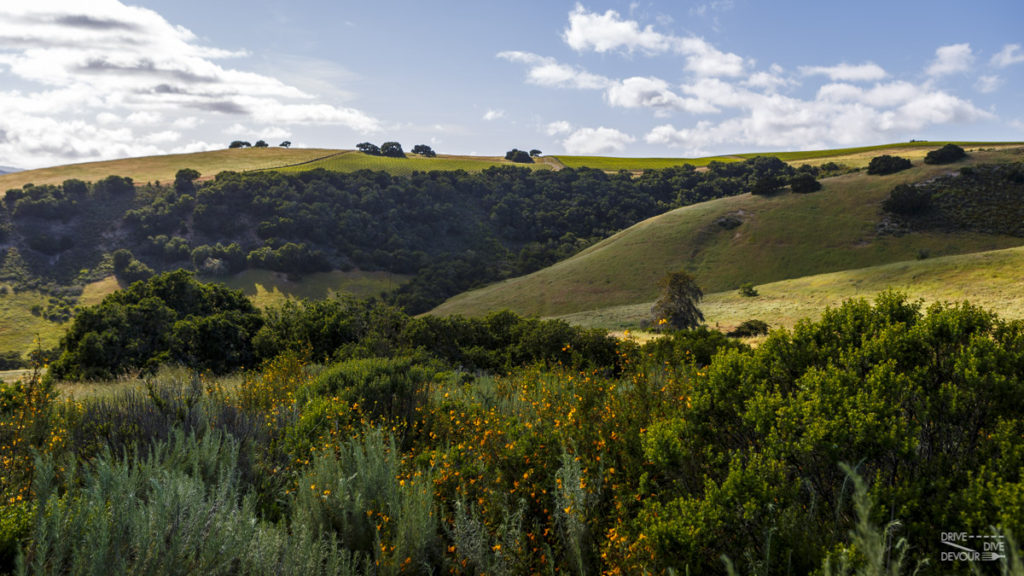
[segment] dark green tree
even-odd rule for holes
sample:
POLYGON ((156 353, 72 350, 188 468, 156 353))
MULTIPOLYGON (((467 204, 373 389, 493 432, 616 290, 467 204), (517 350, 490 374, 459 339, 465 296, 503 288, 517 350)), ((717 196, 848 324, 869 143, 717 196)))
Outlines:
POLYGON ((679 330, 697 327, 705 319, 697 305, 703 297, 703 292, 690 275, 683 271, 669 273, 660 281, 661 295, 652 308, 652 319, 657 328, 679 330))
POLYGON ((286 148, 290 148, 291 144, 292 145, 291 141, 285 140, 279 144, 279 147, 286 148))
POLYGON ((381 155, 381 149, 376 145, 369 142, 363 142, 356 145, 356 149, 359 151, 369 155, 381 155))
POLYGON ((518 163, 533 163, 533 159, 527 151, 514 148, 507 152, 504 159, 518 163))
POLYGON ((436 157, 436 153, 430 146, 422 144, 417 144, 412 148, 411 152, 425 157, 436 157))
POLYGON ((381 155, 389 157, 404 158, 405 154, 400 143, 393 141, 385 142, 381 145, 380 150, 381 155))
POLYGON ((253 146, 253 147, 260 148, 265 148, 269 147, 269 145, 266 141, 262 140, 258 140, 253 146))
POLYGON ((178 171, 175 176, 174 189, 181 194, 191 194, 195 192, 195 186, 194 181, 200 177, 200 172, 194 169, 186 168, 178 171))
POLYGON ((246 141, 236 140, 229 143, 229 149, 246 148, 251 146, 251 143, 246 141))

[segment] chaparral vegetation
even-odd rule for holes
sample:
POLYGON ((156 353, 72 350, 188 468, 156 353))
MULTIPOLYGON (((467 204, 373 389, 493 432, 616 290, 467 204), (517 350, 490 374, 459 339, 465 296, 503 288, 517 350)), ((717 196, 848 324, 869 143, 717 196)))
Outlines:
MULTIPOLYGON (((645 344, 567 325, 497 312, 483 319, 411 317, 385 304, 344 299, 291 303, 259 312, 229 289, 203 285, 179 271, 138 283, 77 316, 48 375, 32 373, 2 388, 3 512, 0 551, 3 569, 20 574, 108 573, 301 574, 723 573, 726 567, 751 574, 844 573, 880 566, 892 573, 965 571, 967 563, 941 562, 937 526, 1000 536, 1023 533, 1024 325, 966 303, 923 306, 892 291, 825 311, 821 320, 773 331, 755 349, 706 327, 677 331, 645 344), (108 393, 81 399, 59 395, 59 378, 111 378, 108 393)), ((1005 570, 1020 570, 1012 549, 1005 570)))

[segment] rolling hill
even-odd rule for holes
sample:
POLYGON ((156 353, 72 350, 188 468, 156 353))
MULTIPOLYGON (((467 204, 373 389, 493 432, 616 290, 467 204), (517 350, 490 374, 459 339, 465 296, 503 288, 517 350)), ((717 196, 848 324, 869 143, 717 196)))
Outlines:
MULTIPOLYGON (((1005 319, 1024 319, 1024 300, 1021 296, 1019 271, 1024 269, 1024 246, 999 250, 899 262, 859 269, 815 275, 758 285, 756 297, 743 297, 736 289, 706 294, 700 306, 709 325, 728 330, 749 319, 765 319, 774 327, 792 327, 798 320, 816 318, 827 306, 835 307, 850 298, 872 299, 881 291, 892 289, 906 293, 911 300, 922 299, 926 304, 943 301, 957 302, 967 299, 972 303, 997 312, 1005 319)), ((562 319, 581 326, 621 330, 634 329, 649 319, 653 301, 563 315, 562 319)))
POLYGON ((896 184, 929 180, 972 163, 1022 160, 1020 149, 975 151, 968 162, 947 166, 922 165, 890 176, 870 176, 858 172, 824 180, 824 190, 807 196, 785 193, 767 197, 745 194, 680 208, 636 224, 564 261, 529 275, 511 279, 456 296, 431 312, 435 314, 478 315, 504 308, 523 314, 544 316, 599 315, 602 309, 650 303, 657 297, 657 282, 665 273, 682 268, 693 274, 706 293, 727 292, 746 282, 761 284, 821 274, 915 260, 921 255, 935 257, 982 252, 1024 245, 1023 238, 968 232, 949 233, 927 232, 901 236, 877 234, 882 201, 896 184), (717 223, 728 216, 743 223, 731 230, 717 223))

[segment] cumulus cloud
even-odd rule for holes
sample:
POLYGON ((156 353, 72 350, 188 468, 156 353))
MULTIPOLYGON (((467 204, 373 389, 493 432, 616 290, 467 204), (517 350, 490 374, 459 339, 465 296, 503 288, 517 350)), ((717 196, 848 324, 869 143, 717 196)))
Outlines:
MULTIPOLYGON (((153 10, 125 5, 118 0, 85 3, 56 0, 41 0, 33 2, 7 2, 0 5, 0 67, 28 88, 18 91, 0 89, 0 100, 6 113, 0 117, 0 128, 10 136, 0 147, 0 159, 25 166, 161 152, 160 146, 182 139, 181 130, 192 130, 211 118, 231 116, 258 123, 301 124, 333 124, 364 133, 380 129, 379 121, 361 111, 318 101, 316 97, 273 77, 222 65, 220 61, 247 57, 246 52, 205 46, 186 28, 173 25, 153 10), (32 126, 47 125, 49 119, 80 127, 77 134, 61 132, 48 139, 32 126), (174 130, 151 131, 151 127, 172 124, 174 130)), ((193 147, 207 146, 205 142, 194 140, 193 147)))
POLYGON ((799 68, 802 75, 822 75, 827 76, 834 81, 874 81, 883 79, 888 75, 883 68, 871 62, 857 65, 848 64, 844 62, 834 66, 803 66, 799 68))
POLYGON ((656 32, 650 24, 642 28, 637 21, 623 19, 617 11, 609 10, 601 14, 589 11, 578 3, 569 15, 569 25, 563 33, 563 40, 577 52, 592 51, 600 53, 621 50, 628 52, 638 51, 648 54, 674 53, 686 57, 685 69, 697 75, 710 76, 739 76, 745 73, 747 64, 743 58, 735 54, 723 52, 704 40, 695 36, 683 37, 656 32))
POLYGON ((609 104, 613 106, 628 108, 647 108, 655 110, 656 114, 664 114, 672 111, 679 110, 694 113, 710 113, 717 112, 718 108, 706 100, 681 97, 670 89, 667 82, 661 79, 653 77, 631 77, 615 83, 606 90, 606 98, 609 104))
POLYGON ((596 128, 580 128, 568 136, 562 143, 567 153, 571 154, 588 155, 623 152, 628 144, 635 142, 635 138, 616 129, 603 127, 596 128))
POLYGON ((556 121, 548 124, 545 128, 545 133, 550 136, 568 133, 572 131, 572 125, 567 121, 556 121))
POLYGON ((1002 84, 1002 79, 997 75, 984 75, 979 77, 975 84, 975 89, 982 93, 991 93, 996 91, 1002 84))
POLYGON ((491 121, 502 118, 505 114, 504 110, 488 109, 483 116, 483 120, 487 121, 491 121))
POLYGON ((991 65, 1001 68, 1007 67, 1014 64, 1024 62, 1024 52, 1022 52, 1020 44, 1006 44, 1002 50, 993 56, 990 61, 991 65))
POLYGON ((968 43, 963 43, 939 47, 936 51, 936 57, 926 70, 927 75, 935 77, 968 71, 974 60, 974 55, 968 43))
POLYGON ((701 121, 690 127, 677 128, 671 123, 654 127, 644 138, 646 143, 684 149, 687 154, 698 155, 725 145, 806 149, 824 148, 837 145, 853 145, 883 140, 889 135, 918 131, 930 125, 966 122, 991 118, 991 114, 979 109, 969 102, 946 93, 903 82, 880 84, 868 89, 850 84, 837 83, 823 86, 812 101, 775 94, 765 94, 739 88, 720 81, 691 87, 691 92, 718 99, 723 107, 736 108, 737 114, 719 122, 701 121))
POLYGON ((608 78, 590 73, 584 70, 560 63, 553 58, 541 56, 533 53, 517 51, 504 51, 497 54, 498 57, 509 61, 528 65, 527 82, 541 86, 562 87, 582 89, 602 89, 612 84, 608 78))

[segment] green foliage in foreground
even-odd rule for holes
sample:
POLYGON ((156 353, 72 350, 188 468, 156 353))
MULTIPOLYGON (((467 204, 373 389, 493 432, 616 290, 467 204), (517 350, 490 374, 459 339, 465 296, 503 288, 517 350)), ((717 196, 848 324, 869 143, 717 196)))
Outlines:
MULTIPOLYGON (((919 564, 924 574, 965 573, 970 565, 940 560, 939 532, 1023 534, 1024 484, 1024 322, 1008 322, 969 303, 923 306, 885 292, 874 303, 851 301, 789 331, 775 330, 754 350, 706 328, 681 332, 644 346, 622 342, 607 365, 582 370, 554 360, 576 345, 565 342, 544 364, 508 369, 501 377, 463 371, 443 357, 394 350, 382 357, 308 363, 300 351, 288 351, 246 375, 233 391, 210 379, 159 383, 98 402, 52 401, 34 378, 5 390, 0 431, 4 451, 3 534, 13 533, 24 573, 92 573, 93 567, 158 574, 198 571, 269 574, 300 554, 311 573, 597 574, 739 573, 744 574, 904 574, 919 564)), ((1005 574, 1021 574, 1019 555, 1011 545, 1006 563, 987 563, 1005 574)))
POLYGON ((159 275, 108 296, 99 305, 82 309, 62 341, 61 354, 50 370, 50 376, 65 380, 102 379, 135 372, 151 374, 162 364, 175 364, 219 374, 250 367, 286 352, 304 353, 317 362, 343 358, 360 358, 422 352, 466 369, 496 371, 536 362, 559 362, 578 367, 602 368, 615 365, 614 340, 603 332, 573 327, 564 322, 522 318, 509 312, 496 312, 482 319, 448 318, 412 318, 389 305, 341 297, 316 301, 288 301, 261 312, 241 292, 216 284, 201 284, 187 272, 180 270, 159 275))

